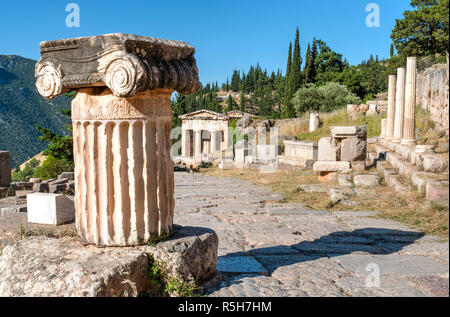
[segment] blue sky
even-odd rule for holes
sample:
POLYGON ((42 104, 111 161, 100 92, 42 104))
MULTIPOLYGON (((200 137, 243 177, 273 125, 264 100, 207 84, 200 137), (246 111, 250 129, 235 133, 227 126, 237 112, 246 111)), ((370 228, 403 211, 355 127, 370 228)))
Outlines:
POLYGON ((404 11, 411 9, 409 0, 271 0, 242 0, 238 1, 202 0, 183 0, 162 1, 146 0, 110 1, 98 0, 94 1, 80 0, 71 1, 59 0, 28 1, 2 1, 0 16, 0 55, 14 54, 33 59, 39 59, 39 41, 118 32, 186 41, 195 47, 201 82, 215 81, 224 82, 234 69, 245 70, 258 62, 269 71, 281 69, 284 74, 289 42, 294 40, 295 28, 299 25, 302 55, 304 55, 307 45, 314 37, 322 39, 334 50, 343 54, 351 64, 356 64, 373 54, 388 58, 390 43, 390 34, 396 19, 401 18, 404 11), (65 23, 66 17, 69 13, 65 11, 66 5, 72 1, 80 6, 80 28, 68 28, 65 23), (373 2, 380 6, 380 28, 370 28, 366 26, 366 5, 373 2))

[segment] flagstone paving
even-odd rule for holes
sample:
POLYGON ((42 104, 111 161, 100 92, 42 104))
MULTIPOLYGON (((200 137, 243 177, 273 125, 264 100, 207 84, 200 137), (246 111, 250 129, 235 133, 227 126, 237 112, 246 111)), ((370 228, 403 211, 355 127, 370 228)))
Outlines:
POLYGON ((174 223, 182 225, 207 227, 215 230, 219 237, 219 249, 218 272, 216 278, 205 286, 204 293, 209 296, 249 296, 253 297, 274 296, 449 296, 449 244, 447 240, 433 236, 427 236, 400 223, 391 220, 375 218, 377 212, 364 211, 334 212, 311 210, 301 204, 283 204, 278 202, 284 197, 265 188, 242 180, 176 172, 175 177, 175 192, 176 206, 174 223))

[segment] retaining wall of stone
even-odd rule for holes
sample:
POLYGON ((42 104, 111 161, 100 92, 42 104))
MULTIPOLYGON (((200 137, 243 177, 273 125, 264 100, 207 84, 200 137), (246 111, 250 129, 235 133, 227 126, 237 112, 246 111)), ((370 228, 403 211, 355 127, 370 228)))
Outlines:
POLYGON ((447 65, 436 65, 432 68, 428 68, 417 76, 416 98, 416 102, 422 106, 422 108, 429 111, 431 119, 435 122, 437 129, 445 131, 447 136, 449 135, 449 71, 447 65))

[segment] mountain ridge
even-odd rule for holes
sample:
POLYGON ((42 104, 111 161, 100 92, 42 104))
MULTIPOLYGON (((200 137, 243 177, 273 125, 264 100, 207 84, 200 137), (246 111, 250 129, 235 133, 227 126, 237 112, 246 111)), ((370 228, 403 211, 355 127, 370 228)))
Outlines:
POLYGON ((0 55, 0 150, 11 152, 11 166, 15 167, 30 158, 44 150, 48 145, 44 142, 37 140, 40 135, 39 131, 35 127, 36 124, 49 129, 56 133, 67 135, 68 132, 65 126, 71 123, 70 119, 66 116, 61 114, 58 110, 63 109, 70 109, 70 104, 71 100, 63 95, 52 100, 46 100, 39 94, 35 86, 34 70, 36 62, 35 60, 24 58, 18 55, 0 55))

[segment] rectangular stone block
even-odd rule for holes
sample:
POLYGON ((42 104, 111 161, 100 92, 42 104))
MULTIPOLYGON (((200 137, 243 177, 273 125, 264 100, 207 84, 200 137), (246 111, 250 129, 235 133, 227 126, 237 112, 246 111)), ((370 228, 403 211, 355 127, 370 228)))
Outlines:
POLYGON ((343 138, 355 136, 356 137, 366 137, 367 135, 367 131, 366 127, 362 126, 334 126, 336 127, 331 127, 331 136, 334 138, 343 138))
POLYGON ((33 190, 34 192, 47 193, 49 192, 49 184, 47 183, 35 183, 33 186, 33 190))
POLYGON ((27 205, 23 204, 21 205, 14 205, 1 208, 0 209, 0 216, 5 216, 18 215, 16 214, 27 212, 27 205))
POLYGON ((237 163, 245 163, 245 157, 252 154, 252 153, 251 149, 245 148, 236 148, 235 151, 234 162, 237 163))
POLYGON ((434 201, 444 206, 449 206, 449 182, 447 181, 436 181, 428 180, 426 186, 426 199, 430 201, 434 201))
POLYGON ((230 160, 223 160, 223 161, 219 163, 218 167, 220 168, 218 169, 225 170, 230 170, 234 168, 234 162, 230 160))
POLYGON ((67 223, 73 221, 75 218, 75 213, 74 202, 65 196, 60 194, 33 193, 28 195, 27 196, 28 222, 33 223, 42 224, 57 225, 67 223))
POLYGON ((341 145, 341 152, 340 161, 364 161, 367 156, 366 152, 367 148, 367 143, 365 139, 361 138, 352 137, 348 138, 342 140, 341 145))
POLYGON ((339 144, 334 138, 330 137, 324 137, 319 140, 318 145, 318 161, 339 161, 340 159, 340 146, 339 144))
POLYGON ((336 172, 340 171, 342 172, 346 172, 350 171, 350 162, 342 161, 337 161, 333 162, 329 161, 318 161, 313 164, 313 171, 324 172, 336 172))
POLYGON ((285 156, 289 157, 298 158, 305 160, 309 160, 318 161, 318 143, 314 142, 292 141, 284 141, 285 151, 285 156))
POLYGON ((70 180, 74 180, 74 172, 65 172, 61 173, 58 177, 58 180, 66 179, 70 180))
POLYGON ((351 169, 354 171, 365 171, 366 166, 366 162, 364 161, 355 161, 351 162, 351 169))
POLYGON ((10 153, 5 151, 0 151, 0 186, 6 186, 10 184, 12 180, 11 177, 11 168, 10 153))
POLYGON ((256 153, 259 160, 272 160, 276 159, 278 155, 281 155, 281 146, 273 144, 263 145, 259 144, 261 145, 257 145, 256 153))

